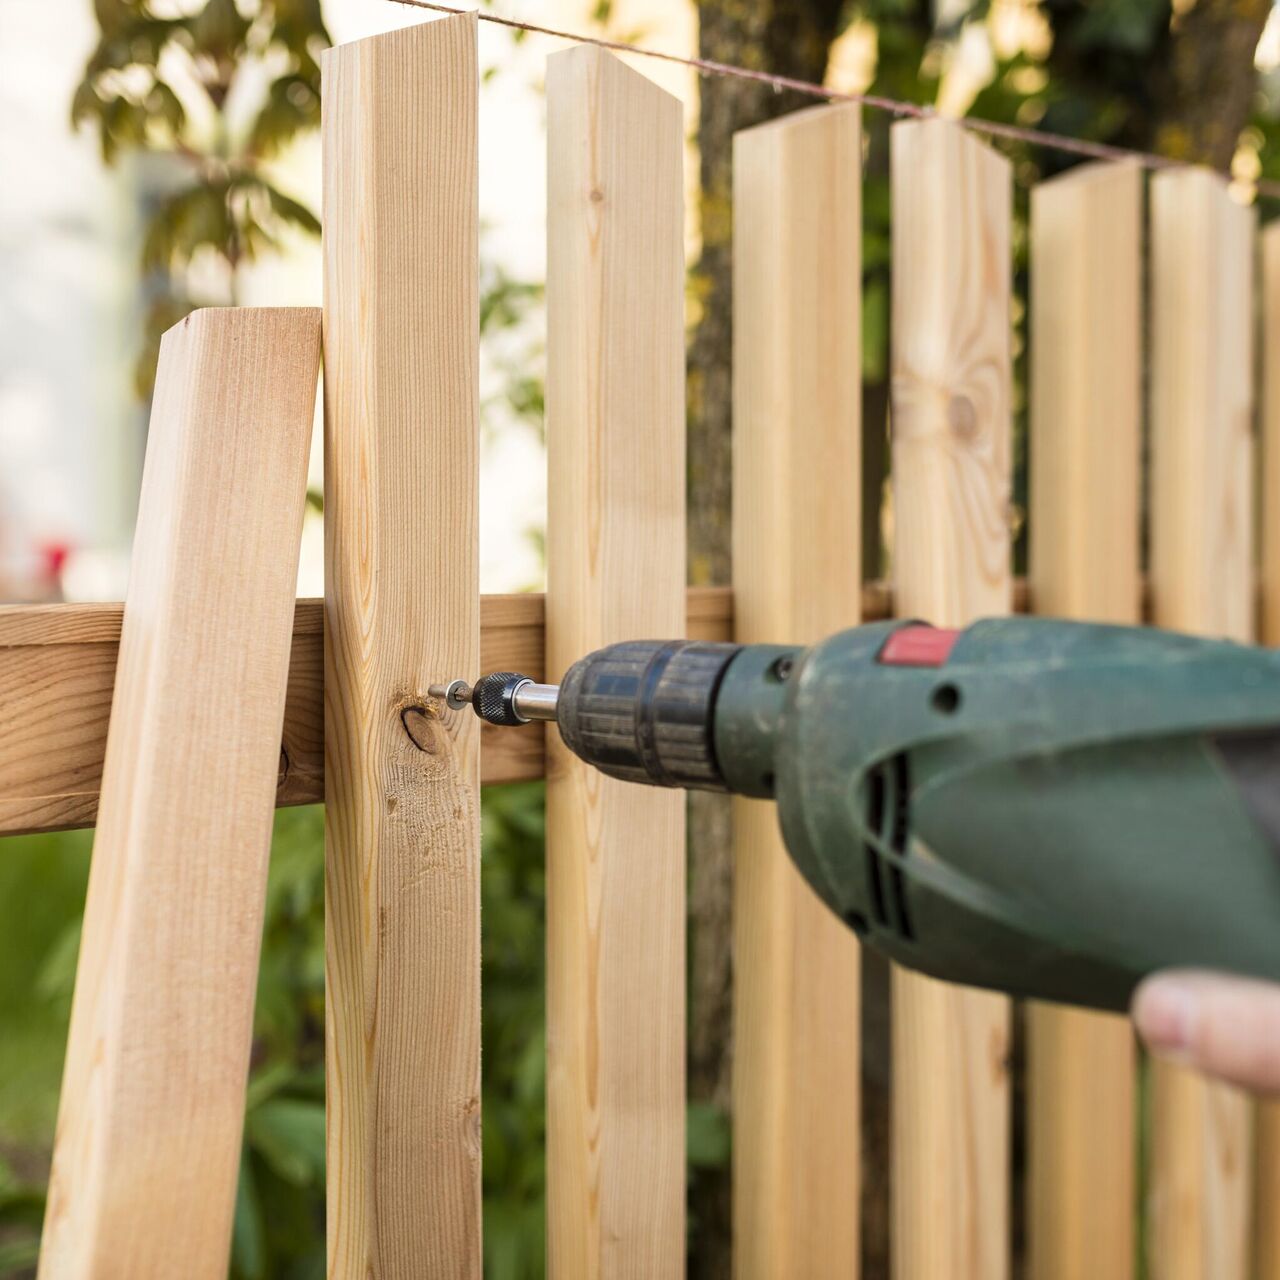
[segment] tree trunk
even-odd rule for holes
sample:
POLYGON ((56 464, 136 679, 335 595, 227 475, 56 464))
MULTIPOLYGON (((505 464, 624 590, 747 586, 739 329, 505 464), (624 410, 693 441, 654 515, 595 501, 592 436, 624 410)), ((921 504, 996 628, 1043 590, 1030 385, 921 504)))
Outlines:
MULTIPOLYGON (((700 150, 702 255, 693 275, 694 295, 700 307, 689 356, 689 514, 688 537, 690 580, 697 585, 730 583, 731 557, 732 166, 732 134, 814 101, 793 93, 778 93, 757 82, 709 76, 701 81, 699 144, 700 150)), ((689 1097, 730 1110, 732 1043, 732 881, 729 806, 725 797, 693 793, 689 806, 690 922, 689 1097)), ((842 0, 704 0, 699 4, 701 57, 820 82, 824 78, 830 45, 837 32, 842 0)), ((731 1206, 730 1169, 698 1171, 690 1190, 691 1230, 689 1268, 690 1280, 728 1280, 731 1266, 731 1206)))
POLYGON ((1253 64, 1255 52, 1271 6, 1269 0, 1199 0, 1192 8, 1174 18, 1166 79, 1154 141, 1155 150, 1172 158, 1205 164, 1228 173, 1241 133, 1250 117, 1257 87, 1253 64))

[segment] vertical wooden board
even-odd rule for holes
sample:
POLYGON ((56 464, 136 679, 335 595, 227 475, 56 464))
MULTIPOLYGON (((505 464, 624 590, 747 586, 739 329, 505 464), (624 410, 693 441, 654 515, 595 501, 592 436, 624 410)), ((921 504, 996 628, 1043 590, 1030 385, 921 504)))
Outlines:
MULTIPOLYGON (((810 643, 858 622, 860 613, 861 140, 858 108, 837 105, 802 111, 736 135, 734 145, 734 537, 736 638, 742 642, 810 643)), ((785 853, 773 804, 735 800, 735 901, 734 1222, 735 1274, 746 1280, 767 1277, 856 1277, 859 1264, 859 961, 857 939, 804 882, 785 853)))
MULTIPOLYGON (((893 569, 897 613, 952 626, 1012 609, 1010 501, 1011 367, 1010 349, 1011 191, 1009 163, 948 121, 896 123, 892 129, 893 267, 892 327, 893 569)), ((893 971, 892 1258, 898 1280, 999 1279, 1009 1272, 1009 1002, 996 995, 951 986, 903 970, 893 971)))
POLYGON ((162 342, 111 717, 39 1271, 44 1280, 209 1278, 225 1277, 235 1197, 305 490, 320 345, 317 310, 197 311, 167 333, 162 342))
POLYGON ((451 712, 427 697, 430 683, 475 674, 479 664, 476 18, 470 13, 342 46, 325 55, 323 121, 326 416, 326 742, 328 1245, 330 1279, 480 1275, 479 723, 469 712, 451 712))
MULTIPOLYGON (((1152 326, 1151 571, 1155 623, 1162 627, 1246 641, 1253 639, 1252 298, 1253 212, 1230 199, 1224 179, 1203 169, 1159 173, 1151 182, 1151 322, 1152 326)), ((1153 1280, 1241 1280, 1248 1274, 1252 1108, 1243 1093, 1158 1062, 1152 1072, 1151 1175, 1148 1199, 1150 1254, 1153 1280)))
MULTIPOLYGON (((681 108, 678 102, 610 55, 580 46, 554 55, 548 61, 548 531, 547 668, 556 680, 579 656, 613 641, 683 635, 685 625, 685 492, 681 108)), ((611 780, 576 761, 554 732, 548 734, 548 1243, 550 1272, 560 1280, 581 1278, 681 1276, 685 1247, 684 1083, 685 833, 683 797, 611 780)))
POLYGON ((1256 1182, 1254 1200, 1254 1243, 1253 1274, 1256 1280, 1280 1280, 1280 1103, 1271 1098, 1258 1104, 1256 1139, 1256 1182))
MULTIPOLYGON (((1262 421, 1262 545, 1261 566, 1262 588, 1262 643, 1280 647, 1280 223, 1272 222, 1261 235, 1262 341, 1261 365, 1262 421)), ((1259 1103, 1256 1138, 1256 1182, 1254 1199, 1255 1247, 1254 1269, 1257 1280, 1280 1280, 1280 1101, 1270 1100, 1259 1103)))
MULTIPOLYGON (((1140 619, 1141 287, 1142 171, 1132 164, 1086 165, 1033 189, 1031 203, 1030 572, 1033 607, 1044 615, 1136 625, 1140 619)), ((1028 1169, 1029 1273, 1038 1280, 1128 1280, 1135 1259, 1134 1202, 1135 1130, 1133 1033, 1125 1018, 1034 1003, 1028 1008, 1028 1169)))

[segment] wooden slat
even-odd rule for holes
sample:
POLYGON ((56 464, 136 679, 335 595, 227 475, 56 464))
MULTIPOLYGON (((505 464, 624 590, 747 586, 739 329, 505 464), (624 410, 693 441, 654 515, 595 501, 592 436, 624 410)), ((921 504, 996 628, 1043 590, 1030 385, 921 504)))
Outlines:
MULTIPOLYGON (((736 575, 737 638, 743 642, 810 643, 858 622, 860 602, 860 308, 861 302, 860 129, 858 108, 838 105, 800 112, 736 135, 734 145, 734 564, 747 570, 736 575), (814 484, 816 473, 841 481, 814 484)), ((791 1276, 857 1277, 859 1263, 859 958, 856 938, 804 882, 785 852, 772 803, 735 800, 734 1273, 743 1279, 791 1276)))
POLYGON ((1270 1099, 1259 1102, 1256 1126, 1256 1182, 1254 1198, 1254 1277, 1258 1280, 1280 1280, 1280 1175, 1280 1102, 1270 1099))
MULTIPOLYGON (((1010 174, 1008 162, 948 121, 934 120, 893 125, 891 178, 893 203, 892 400, 896 606, 900 613, 951 627, 1011 610, 1010 529, 1010 174)), ((897 1280, 998 1280, 1009 1272, 1009 1003, 999 996, 950 986, 903 970, 893 971, 893 1267, 897 1280)))
MULTIPOLYGON (((1139 622, 1140 565, 1141 295, 1142 172, 1136 165, 1086 165, 1034 189, 1031 198, 1031 391, 1030 494, 1031 576, 1037 613, 1125 625, 1139 622)), ((1028 1008, 1029 1274, 1040 1280, 1129 1280, 1135 1259, 1134 1204, 1135 1131, 1133 1034, 1127 1019, 1034 1003, 1028 1008)))
MULTIPOLYGON (((582 46, 552 55, 548 64, 548 534, 547 667, 554 679, 585 652, 623 638, 678 636, 685 630, 685 498, 683 292, 682 111, 678 102, 606 52, 582 46)), ((685 1255, 684 1068, 685 901, 684 798, 603 777, 575 759, 551 733, 547 805, 548 983, 548 1271, 559 1279, 682 1276, 685 1255)))
POLYGON ((479 724, 468 711, 450 712, 427 697, 428 684, 475 670, 480 660, 478 554, 477 68, 475 15, 468 13, 338 47, 325 55, 323 70, 326 635, 325 645, 327 1101, 327 1227, 330 1280, 481 1276, 480 1093, 479 724))
MULTIPOLYGON (((1262 343, 1261 361, 1262 457, 1261 642, 1280 647, 1280 222, 1272 222, 1261 235, 1262 343)), ((1257 1280, 1280 1280, 1280 1101, 1270 1100, 1259 1103, 1256 1136, 1256 1183, 1254 1199, 1255 1245, 1254 1272, 1257 1280)))
MULTIPOLYGON (((1252 556, 1252 265, 1254 214, 1229 198, 1225 181, 1208 171, 1182 170, 1158 174, 1151 182, 1152 384, 1151 556, 1155 619, 1159 626, 1246 641, 1253 639, 1252 556)), ((1242 1093, 1167 1064, 1153 1065, 1149 1241, 1155 1280, 1242 1280, 1248 1274, 1251 1120, 1249 1102, 1242 1093)))
POLYGON ((317 310, 197 311, 163 337, 148 444, 76 986, 39 1270, 42 1280, 208 1278, 225 1277, 236 1190, 271 829, 273 786, 283 705, 320 343, 317 310))

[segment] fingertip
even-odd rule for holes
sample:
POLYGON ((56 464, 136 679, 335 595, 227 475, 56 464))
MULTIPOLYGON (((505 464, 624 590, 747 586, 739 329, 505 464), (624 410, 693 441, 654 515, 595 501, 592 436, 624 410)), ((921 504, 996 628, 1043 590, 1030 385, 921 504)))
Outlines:
POLYGON ((1194 1041, 1197 1002, 1193 986, 1176 973, 1161 973, 1146 978, 1137 988, 1132 1003, 1132 1017, 1140 1037, 1150 1050, 1167 1057, 1185 1058, 1194 1041))

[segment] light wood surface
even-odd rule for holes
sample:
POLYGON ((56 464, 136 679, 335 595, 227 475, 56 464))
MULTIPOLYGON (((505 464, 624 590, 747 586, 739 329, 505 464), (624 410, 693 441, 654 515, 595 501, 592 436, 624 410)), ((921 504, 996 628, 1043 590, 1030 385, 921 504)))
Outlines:
MULTIPOLYGON (((892 130, 893 268, 892 329, 893 561, 898 613, 953 627, 1012 608, 1010 553, 1010 354, 1011 188, 1008 162, 948 121, 895 123, 892 130)), ((990 993, 965 990, 895 968, 893 976, 892 1260, 897 1280, 1001 1280, 1009 1271, 1009 1002, 990 993)))
POLYGON ((477 67, 475 14, 431 22, 336 48, 323 61, 326 636, 325 681, 327 976, 327 1226, 330 1280, 481 1276, 480 1112, 479 723, 468 711, 449 712, 426 695, 429 684, 476 671, 480 658, 478 555, 477 67))
MULTIPOLYGON (((582 654, 619 639, 680 636, 685 630, 685 499, 683 293, 682 111, 679 103, 608 53, 578 46, 548 60, 548 537, 547 668, 554 680, 582 654)), ((570 755, 551 732, 547 805, 548 941, 548 1270, 559 1280, 589 1277, 675 1277, 684 1274, 684 1205, 685 831, 683 796, 622 783, 596 773, 570 755)))
MULTIPOLYGON (((734 146, 734 544, 737 638, 741 642, 811 643, 860 621, 861 145, 858 108, 834 105, 800 112, 735 135, 734 146)), ((739 799, 734 802, 735 878, 734 1232, 735 1274, 745 1280, 808 1276, 857 1277, 859 1265, 859 960, 857 939, 805 883, 785 852, 772 803, 739 799)))
MULTIPOLYGON (((1280 647, 1280 223, 1272 222, 1261 234, 1262 346, 1260 357, 1262 406, 1261 511, 1262 543, 1261 567, 1262 597, 1262 643, 1280 647)), ((1259 1103, 1256 1125, 1255 1250, 1254 1267, 1256 1280, 1280 1280, 1280 1100, 1259 1103)))
MULTIPOLYGON (((1120 624, 1138 624, 1140 596, 1142 172, 1136 165, 1086 165, 1033 189, 1031 198, 1030 575, 1038 614, 1120 624)), ((1135 1118, 1133 1033, 1126 1018, 1034 1003, 1028 1007, 1028 1185, 1029 1275, 1038 1280, 1129 1280, 1136 1257, 1134 1219, 1135 1118)))
MULTIPOLYGON (((1230 199, 1223 179, 1202 169, 1160 173, 1151 180, 1151 519, 1151 559, 1155 622, 1164 628, 1249 641, 1254 635, 1251 581, 1253 516, 1252 371, 1252 268, 1254 213, 1230 199)), ((1184 1069, 1153 1063, 1148 1237, 1153 1280, 1243 1280, 1249 1274, 1251 1109, 1246 1096, 1226 1086, 1208 1083, 1184 1069)))
POLYGON ((150 427, 66 1060, 39 1270, 40 1280, 168 1280, 175 1276, 221 1280, 226 1271, 238 1172, 275 785, 320 344, 317 310, 197 311, 164 335, 150 427))

